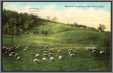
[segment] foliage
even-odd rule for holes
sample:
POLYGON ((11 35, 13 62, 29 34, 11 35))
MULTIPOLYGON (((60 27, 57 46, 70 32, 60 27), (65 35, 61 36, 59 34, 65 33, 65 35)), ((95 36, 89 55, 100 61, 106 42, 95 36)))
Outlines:
POLYGON ((105 30, 105 25, 101 24, 100 23, 98 29, 101 33, 102 32, 105 30))
POLYGON ((41 19, 36 16, 25 13, 19 13, 7 10, 3 10, 3 33, 6 34, 18 34, 23 33, 23 32, 28 30, 33 27, 37 25, 37 26, 41 24, 39 23, 42 23, 42 19, 41 19))

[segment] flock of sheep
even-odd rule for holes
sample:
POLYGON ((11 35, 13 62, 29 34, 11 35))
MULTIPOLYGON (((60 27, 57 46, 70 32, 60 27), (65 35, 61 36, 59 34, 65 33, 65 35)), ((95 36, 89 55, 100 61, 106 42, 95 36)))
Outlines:
MULTIPOLYGON (((51 50, 42 50, 41 52, 33 53, 32 51, 31 55, 33 56, 32 61, 34 63, 39 63, 45 61, 53 61, 57 59, 58 60, 60 60, 67 56, 72 57, 74 57, 80 54, 81 53, 77 50, 72 48, 68 48, 68 49, 63 50, 65 49, 61 49, 53 50, 55 49, 51 50)), ((12 56, 16 58, 16 60, 23 61, 23 58, 19 55, 20 54, 16 52, 16 47, 11 48, 3 47, 2 50, 2 55, 3 55, 7 56, 12 57, 12 56)), ((97 54, 95 55, 99 54, 97 55, 102 55, 106 52, 103 50, 99 50, 94 47, 87 47, 86 50, 90 52, 92 54, 97 54)), ((30 51, 26 48, 22 50, 24 51, 22 52, 30 51)))
POLYGON ((21 58, 19 54, 17 53, 16 52, 16 47, 9 48, 7 47, 3 47, 2 50, 2 56, 7 56, 12 57, 12 56, 16 57, 17 60, 21 60, 21 58))

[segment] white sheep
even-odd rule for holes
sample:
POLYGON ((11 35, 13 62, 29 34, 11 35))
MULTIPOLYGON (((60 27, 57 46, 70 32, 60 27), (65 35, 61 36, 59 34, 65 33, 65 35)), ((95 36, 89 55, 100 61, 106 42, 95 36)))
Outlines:
POLYGON ((37 57, 41 54, 36 53, 38 54, 35 54, 35 57, 37 57))
POLYGON ((69 55, 69 56, 73 56, 76 55, 72 53, 70 54, 69 55))
POLYGON ((43 53, 44 56, 47 56, 49 54, 43 53))
POLYGON ((62 56, 58 56, 58 59, 62 59, 62 56))
POLYGON ((18 60, 21 59, 20 55, 19 57, 18 55, 16 59, 18 60))
POLYGON ((13 54, 16 52, 11 52, 13 54))
POLYGON ((101 54, 102 54, 105 52, 103 51, 98 52, 101 54))
POLYGON ((54 60, 54 57, 50 57, 50 60, 54 60))
POLYGON ((96 51, 95 49, 90 52, 94 53, 96 52, 96 51))
POLYGON ((39 59, 35 58, 34 60, 33 58, 33 62, 39 62, 39 59))
POLYGON ((14 54, 10 53, 9 56, 12 56, 14 54))
POLYGON ((22 50, 26 51, 28 49, 26 48, 22 50))
POLYGON ((43 59, 42 57, 42 60, 46 60, 45 56, 43 59))

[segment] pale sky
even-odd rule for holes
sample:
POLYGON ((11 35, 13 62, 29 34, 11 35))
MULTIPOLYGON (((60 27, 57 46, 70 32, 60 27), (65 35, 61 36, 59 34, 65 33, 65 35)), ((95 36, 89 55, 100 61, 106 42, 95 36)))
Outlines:
POLYGON ((85 26, 93 27, 97 28, 99 24, 104 24, 106 26, 106 30, 110 30, 111 26, 109 25, 111 25, 110 21, 111 15, 111 3, 109 2, 4 2, 3 4, 3 8, 15 11, 20 11, 20 9, 22 9, 21 11, 30 13, 29 12, 28 8, 37 8, 39 9, 39 13, 37 10, 36 14, 41 17, 44 18, 46 18, 48 16, 51 18, 56 17, 58 21, 66 23, 74 23, 74 22, 78 23, 82 25, 87 25, 85 26))

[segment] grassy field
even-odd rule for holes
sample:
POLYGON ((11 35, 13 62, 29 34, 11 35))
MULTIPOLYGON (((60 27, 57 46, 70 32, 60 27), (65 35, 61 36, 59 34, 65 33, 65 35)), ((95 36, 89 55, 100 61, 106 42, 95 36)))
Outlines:
MULTIPOLYGON (((101 45, 106 37, 106 33, 104 32, 99 32, 95 30, 93 30, 89 28, 71 27, 71 26, 64 24, 49 22, 43 23, 45 25, 42 25, 34 27, 28 31, 25 31, 23 34, 19 35, 13 35, 15 36, 7 35, 3 35, 3 45, 8 46, 17 46, 16 51, 22 59, 22 61, 18 60, 17 61, 15 56, 3 56, 2 60, 3 66, 3 71, 107 71, 107 67, 103 59, 99 59, 99 60, 95 57, 86 49, 84 48, 89 47, 97 47, 101 45), (68 55, 68 51, 71 47, 74 51, 78 51, 76 55, 72 57, 68 55), (38 53, 41 55, 38 57, 39 61, 38 63, 32 61, 36 57, 33 55, 37 54, 38 53), (47 56, 43 55, 45 50, 46 50, 49 52, 51 51, 53 54, 50 56, 47 56), (48 59, 52 56, 53 58, 54 56, 54 60, 52 60, 48 59), (62 56, 62 59, 58 59, 59 56, 62 56), (47 34, 42 34, 42 32, 45 32, 45 30, 47 34), (42 60, 42 58, 46 58, 46 61, 42 60)), ((101 49, 103 48, 99 48, 97 49, 101 49)))

